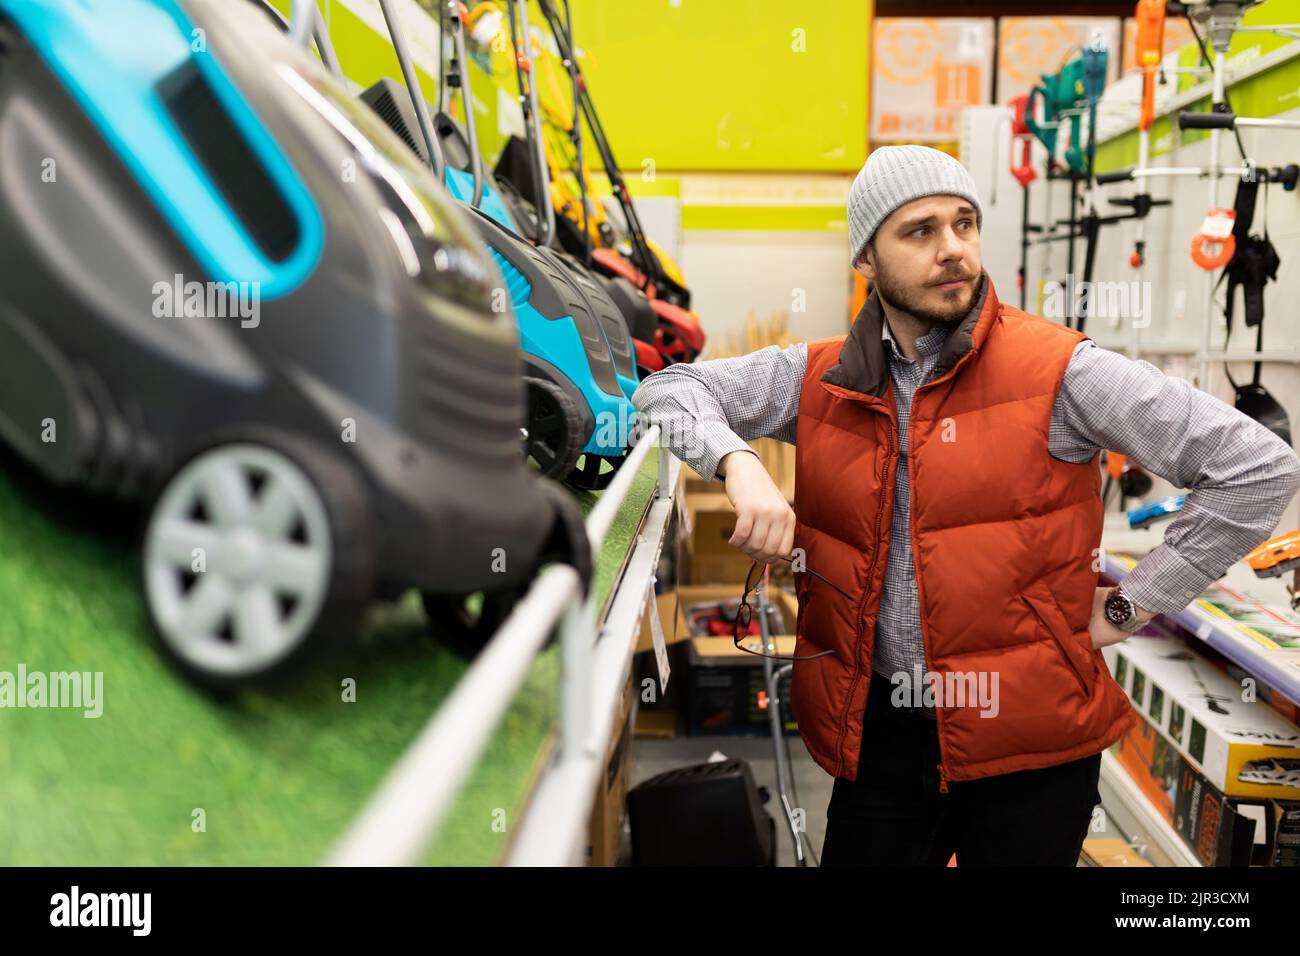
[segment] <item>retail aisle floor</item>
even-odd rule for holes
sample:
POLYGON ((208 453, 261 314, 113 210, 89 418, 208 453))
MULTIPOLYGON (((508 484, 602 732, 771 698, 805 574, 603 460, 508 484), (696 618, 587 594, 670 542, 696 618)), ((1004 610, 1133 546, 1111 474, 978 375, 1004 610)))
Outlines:
MULTIPOLYGON (((634 740, 631 787, 662 772, 706 761, 715 750, 730 758, 744 759, 749 763, 757 786, 766 789, 772 796, 765 808, 776 817, 777 796, 776 775, 772 741, 766 737, 702 736, 660 740, 639 737, 634 740)), ((789 746, 799 804, 806 810, 806 846, 810 845, 814 856, 819 858, 825 831, 825 814, 834 779, 813 762, 798 737, 790 737, 789 746)), ((794 853, 789 832, 777 816, 777 865, 794 866, 794 853)), ((621 864, 629 864, 631 860, 630 836, 625 827, 620 857, 621 864)))

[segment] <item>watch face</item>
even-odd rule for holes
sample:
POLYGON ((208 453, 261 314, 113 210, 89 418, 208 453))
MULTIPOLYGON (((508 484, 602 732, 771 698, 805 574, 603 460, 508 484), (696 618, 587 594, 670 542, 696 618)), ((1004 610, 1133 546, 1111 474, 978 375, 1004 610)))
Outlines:
POLYGON ((1134 615, 1131 603, 1126 597, 1118 594, 1112 594, 1106 600, 1104 607, 1105 614, 1109 622, 1117 627, 1122 627, 1131 620, 1134 615))

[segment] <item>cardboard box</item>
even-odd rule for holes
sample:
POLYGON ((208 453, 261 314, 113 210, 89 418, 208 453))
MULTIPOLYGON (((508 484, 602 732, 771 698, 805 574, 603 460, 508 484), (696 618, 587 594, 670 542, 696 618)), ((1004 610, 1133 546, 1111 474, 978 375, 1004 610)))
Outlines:
MULTIPOLYGON (((743 581, 739 584, 683 585, 670 592, 666 592, 657 596, 656 600, 666 644, 680 643, 692 637, 685 613, 687 607, 697 603, 740 599, 743 589, 743 581)), ((777 604, 787 625, 787 629, 792 629, 797 617, 797 603, 793 594, 773 587, 771 601, 777 604)), ((648 626, 644 623, 635 651, 639 653, 652 650, 653 646, 648 626)))
POLYGON ((636 654, 633 659, 634 693, 638 697, 633 731, 635 736, 663 739, 672 739, 682 732, 685 694, 684 686, 687 681, 689 669, 688 639, 685 638, 668 647, 671 677, 666 688, 659 687, 657 658, 652 651, 636 654))
MULTIPOLYGON (((720 637, 691 637, 689 644, 689 660, 687 689, 687 727, 690 734, 768 735, 769 717, 762 659, 736 648, 730 636, 720 637)), ((740 597, 733 587, 679 587, 682 613, 681 628, 687 630, 684 608, 696 602, 740 597)), ((774 589, 771 600, 780 608, 788 629, 794 629, 798 608, 794 595, 774 589)), ((798 729, 789 710, 789 680, 787 676, 781 687, 783 728, 787 735, 797 734, 798 729)), ((790 656, 794 654, 795 638, 793 634, 773 635, 776 655, 790 656)))
POLYGON ((1123 840, 1118 838, 1089 838, 1083 844, 1082 855, 1089 866, 1110 867, 1152 867, 1152 863, 1141 856, 1123 840))
MULTIPOLYGON (((743 581, 739 584, 697 585, 684 585, 677 588, 678 602, 678 619, 675 625, 679 633, 687 638, 701 636, 691 634, 685 610, 694 604, 707 602, 740 599, 743 589, 743 581)), ((795 596, 788 591, 773 587, 769 592, 769 601, 776 605, 785 624, 785 635, 793 642, 793 631, 797 618, 798 605, 795 596)), ((729 634, 720 639, 725 643, 728 653, 747 660, 762 661, 755 657, 736 650, 729 634)))
MULTIPOLYGON (((687 494, 684 500, 684 519, 678 533, 682 535, 678 583, 697 585, 724 584, 742 587, 752 565, 752 559, 742 551, 729 543, 735 529, 736 520, 734 511, 726 494, 721 492, 696 492, 687 494)), ((778 583, 794 583, 790 562, 778 561, 771 565, 772 580, 778 583)))
POLYGON ((1249 678, 1255 681, 1256 691, 1259 700, 1269 706, 1285 720, 1294 724, 1300 724, 1300 707, 1284 695, 1233 662, 1228 661, 1224 669, 1228 676, 1239 683, 1243 680, 1249 678))
POLYGON ((1262 802, 1230 800, 1208 782, 1147 719, 1141 719, 1110 748, 1125 771, 1152 805, 1206 866, 1244 866, 1249 864, 1255 844, 1263 842, 1262 828, 1257 834, 1257 825, 1263 814, 1262 802))
POLYGON ((633 729, 634 736, 638 738, 669 740, 675 739, 677 732, 678 715, 676 711, 671 709, 660 709, 650 710, 643 705, 638 708, 633 729))
POLYGON ((1258 825, 1262 824, 1262 805, 1229 799, 1183 760, 1175 818, 1175 828, 1204 866, 1250 866, 1258 825))
POLYGON ((687 493, 685 499, 684 520, 679 532, 683 537, 680 553, 679 583, 696 584, 732 584, 742 587, 753 560, 728 542, 735 530, 736 517, 727 495, 720 491, 687 493))
POLYGON ((686 518, 684 530, 687 536, 686 550, 693 555, 728 554, 735 552, 735 547, 728 543, 735 529, 736 518, 734 510, 726 493, 718 490, 687 493, 685 500, 685 510, 686 518))
POLYGON ((681 491, 688 494, 692 493, 716 491, 722 486, 720 481, 708 481, 703 478, 692 468, 683 462, 681 470, 681 491))
POLYGON ((1125 772, 1164 820, 1173 826, 1177 791, 1185 762, 1175 748, 1146 720, 1139 720, 1110 749, 1125 772))
POLYGON ((1121 686, 1128 692, 1134 706, 1212 786, 1227 796, 1300 800, 1300 788, 1267 780, 1278 767, 1300 766, 1300 730, 1262 701, 1241 701, 1242 686, 1212 665, 1209 660, 1180 639, 1136 636, 1105 649, 1103 654, 1121 686))
POLYGON ((1267 850, 1267 864, 1273 866, 1300 867, 1300 802, 1278 801, 1269 801, 1268 832, 1265 839, 1267 850))
MULTIPOLYGON (((690 670, 688 732, 692 735, 751 735, 764 736, 770 733, 770 719, 767 707, 767 689, 760 661, 758 665, 723 666, 693 664, 690 670)), ((789 712, 789 675, 781 683, 783 730, 786 735, 796 735, 799 729, 789 712)), ((717 641, 717 638, 697 638, 696 641, 717 641)))
POLYGON ((588 863, 593 866, 613 866, 617 865, 621 834, 626 810, 626 797, 630 776, 631 754, 631 716, 634 675, 630 673, 623 693, 620 714, 616 719, 606 751, 604 768, 598 783, 589 825, 588 863))
MULTIPOLYGON (((683 586, 657 597, 656 602, 669 651, 672 676, 666 689, 658 689, 658 675, 649 628, 644 626, 634 659, 635 691, 639 695, 635 735, 670 739, 680 732, 691 732, 691 701, 703 706, 704 694, 725 690, 727 701, 739 699, 748 712, 751 676, 730 672, 705 679, 699 693, 692 695, 692 672, 696 663, 708 667, 757 666, 759 686, 753 689, 755 706, 762 702, 758 695, 766 691, 761 685, 761 659, 735 649, 730 637, 693 638, 684 609, 697 603, 739 599, 742 585, 683 586), (647 701, 641 692, 647 678, 653 682, 655 700, 647 701), (697 649, 692 647, 697 640, 705 641, 697 649)), ((779 607, 787 628, 792 628, 797 618, 797 602, 791 593, 774 589, 772 599, 779 607)), ((793 635, 778 636, 779 654, 793 654, 793 635)), ((746 733, 759 731, 751 727, 727 732, 746 733)), ((733 704, 730 709, 737 713, 738 704, 733 704)))
POLYGON ((682 565, 678 579, 683 583, 694 585, 728 585, 734 588, 738 596, 752 566, 752 559, 737 549, 732 548, 733 554, 693 554, 687 551, 682 554, 682 565))

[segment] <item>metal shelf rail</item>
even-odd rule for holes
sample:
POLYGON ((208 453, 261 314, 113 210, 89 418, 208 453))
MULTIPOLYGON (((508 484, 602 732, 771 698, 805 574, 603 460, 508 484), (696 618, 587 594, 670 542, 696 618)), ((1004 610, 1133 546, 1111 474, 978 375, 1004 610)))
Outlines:
MULTIPOLYGON (((556 564, 543 571, 446 700, 396 764, 324 862, 336 866, 413 865, 420 861, 455 799, 485 751, 497 726, 558 622, 562 672, 558 744, 536 785, 507 862, 517 865, 558 865, 582 863, 585 831, 618 699, 628 675, 643 608, 652 590, 655 568, 673 506, 681 462, 661 449, 655 494, 598 635, 594 592, 582 600, 579 577, 571 567, 556 564)), ((660 429, 653 425, 641 437, 585 522, 593 552, 597 554, 649 451, 659 441, 660 429)))
POLYGON ((584 673, 564 679, 574 710, 559 749, 535 789, 507 860, 510 865, 532 866, 582 863, 587 824, 619 703, 630 670, 646 604, 653 604, 655 572, 673 508, 682 463, 665 449, 660 450, 659 478, 656 490, 593 646, 590 627, 581 633, 584 673), (570 686, 574 679, 581 679, 579 686, 570 686))

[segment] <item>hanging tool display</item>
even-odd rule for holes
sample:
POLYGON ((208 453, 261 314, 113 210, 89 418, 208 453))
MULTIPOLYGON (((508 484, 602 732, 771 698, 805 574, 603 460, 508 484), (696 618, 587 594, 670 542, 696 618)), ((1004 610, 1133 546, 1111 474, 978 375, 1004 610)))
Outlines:
POLYGON ((1026 122, 1030 94, 1022 94, 1009 101, 1014 113, 1011 125, 1010 172, 1022 189, 1021 238, 1021 258, 1018 274, 1019 308, 1026 309, 1026 289, 1030 227, 1030 200, 1029 185, 1038 178, 1032 163, 1032 153, 1034 137, 1026 122))
POLYGON ((1250 234, 1260 181, 1255 178, 1239 182, 1233 213, 1233 253, 1216 286, 1227 283, 1224 311, 1226 326, 1224 347, 1226 352, 1233 328, 1237 288, 1243 290, 1244 324, 1257 330, 1252 382, 1238 385, 1225 362, 1225 373, 1236 394, 1235 406, 1241 411, 1291 443, 1289 419, 1284 409, 1260 383, 1262 338, 1264 314, 1264 288, 1267 282, 1276 280, 1280 259, 1267 233, 1267 183, 1265 183, 1265 216, 1262 236, 1250 234))
MULTIPOLYGON (((1165 9, 1164 0, 1140 0, 1136 9, 1135 60, 1143 71, 1143 87, 1138 126, 1139 138, 1139 162, 1137 167, 1118 174, 1094 176, 1095 161, 1096 115, 1105 73, 1104 53, 1099 54, 1094 45, 1084 56, 1085 95, 1089 119, 1085 173, 1086 177, 1088 211, 1080 223, 1086 241, 1085 252, 1084 282, 1090 285, 1093 277, 1101 227, 1129 220, 1135 221, 1135 247, 1129 261, 1134 268, 1141 269, 1145 259, 1145 221, 1152 208, 1171 205, 1171 200, 1155 200, 1145 188, 1131 197, 1109 197, 1108 203, 1130 210, 1123 215, 1099 216, 1095 208, 1093 186, 1135 178, 1144 187, 1148 169, 1150 149, 1150 130, 1154 122, 1155 87, 1160 81, 1159 68, 1162 57, 1165 9)), ((1084 330, 1087 317, 1086 309, 1079 314, 1077 329, 1084 330)))
MULTIPOLYGON (((1073 61, 1064 65, 1058 73, 1040 75, 1041 83, 1030 90, 1024 120, 1026 126, 1045 148, 1047 156, 1045 172, 1048 183, 1060 178, 1069 178, 1073 184, 1074 176, 1057 161, 1058 133, 1075 100, 1073 76, 1080 66, 1073 61)), ((1071 208, 1077 197, 1072 185, 1071 192, 1071 208)), ((1049 185, 1048 209, 1051 208, 1049 185)))
MULTIPOLYGON (((1163 79, 1159 69, 1163 54, 1166 0, 1139 0, 1135 12, 1135 61, 1142 74, 1142 92, 1140 104, 1138 128, 1139 152, 1138 169, 1144 169, 1149 165, 1150 149, 1150 132, 1154 123, 1156 87, 1163 79)), ((1111 204, 1130 206, 1136 215, 1134 248, 1129 264, 1140 271, 1145 261, 1145 220, 1152 199, 1145 188, 1145 177, 1136 176, 1142 189, 1131 199, 1112 198, 1111 204)))
MULTIPOLYGON (((1239 386, 1228 376, 1237 394, 1237 407, 1290 441, 1289 421, 1280 406, 1259 383, 1263 312, 1262 287, 1276 272, 1276 253, 1266 235, 1250 236, 1256 190, 1260 183, 1279 183, 1287 193, 1296 189, 1300 166, 1259 167, 1248 158, 1238 130, 1245 128, 1300 129, 1300 121, 1248 118, 1235 115, 1226 87, 1226 54, 1234 32, 1275 33, 1297 39, 1296 25, 1240 26, 1241 15, 1259 0, 1198 0, 1169 6, 1183 12, 1202 55, 1212 74, 1210 111, 1178 114, 1179 131, 1208 130, 1210 159, 1206 166, 1174 167, 1149 167, 1147 138, 1141 136, 1139 166, 1097 176, 1098 184, 1161 177, 1194 177, 1208 179, 1208 215, 1190 241, 1192 262, 1205 271, 1205 307, 1199 358, 1198 386, 1208 387, 1211 330, 1215 312, 1215 292, 1227 278, 1230 293, 1225 310, 1230 335, 1236 287, 1242 287, 1247 309, 1247 324, 1257 328, 1253 382, 1239 386), (1233 133, 1242 160, 1239 166, 1223 166, 1220 159, 1220 137, 1225 130, 1233 133), (1219 200, 1219 180, 1228 175, 1241 180, 1234 207, 1223 207, 1219 200), (1213 272, 1226 267, 1226 271, 1216 280, 1213 272), (1211 41, 1208 50, 1202 33, 1211 41)), ((1158 10, 1139 4, 1139 62, 1146 71, 1146 61, 1151 58, 1158 10)), ((1148 91, 1144 84, 1143 119, 1149 128, 1154 109, 1147 107, 1148 91)))
MULTIPOLYGON (((1043 146, 1046 152, 1045 166, 1046 196, 1048 223, 1045 227, 1025 221, 1022 225, 1022 264, 1027 266, 1027 246, 1067 240, 1067 272, 1073 273, 1074 240, 1077 236, 1073 222, 1077 200, 1077 186, 1079 174, 1057 158, 1060 131, 1069 121, 1076 99, 1076 81, 1081 89, 1081 61, 1074 59, 1062 65, 1057 74, 1040 74, 1040 82, 1029 91, 1023 113, 1023 125, 1043 146), (1070 184, 1070 227, 1064 235, 1057 231, 1059 222, 1051 219, 1052 199, 1052 183, 1065 178, 1070 184), (1028 237, 1030 233, 1039 234, 1039 238, 1031 241, 1028 237)), ((1072 316, 1072 302, 1069 307, 1072 316)))
POLYGON ((1026 127, 1045 147, 1050 157, 1056 157, 1057 143, 1062 116, 1067 115, 1075 103, 1074 76, 1081 68, 1081 64, 1072 60, 1056 74, 1044 74, 1040 76, 1041 83, 1030 90, 1024 120, 1026 127))
MULTIPOLYGON (((1087 290, 1092 282, 1101 227, 1145 216, 1153 205, 1168 204, 1145 197, 1114 201, 1118 205, 1129 205, 1131 212, 1101 217, 1095 205, 1094 177, 1097 113, 1107 74, 1108 52, 1104 39, 1096 34, 1079 56, 1067 62, 1057 74, 1042 76, 1043 83, 1032 91, 1026 105, 1024 124, 1048 149, 1047 181, 1064 178, 1070 181, 1069 218, 1051 222, 1046 235, 1035 241, 1045 243, 1067 240, 1066 325, 1084 331, 1093 296, 1085 294, 1076 306, 1074 294, 1075 239, 1085 239, 1083 276, 1077 288, 1087 290), (1069 132, 1062 165, 1055 161, 1059 129, 1067 123, 1069 132), (1032 113, 1035 102, 1043 104, 1044 118, 1040 121, 1032 113), (1084 214, 1080 216, 1079 185, 1084 186, 1084 214), (1066 226, 1065 233, 1057 232, 1056 226, 1066 226)), ((1025 222, 1022 246, 1032 244, 1026 234, 1045 231, 1025 222)))
MULTIPOLYGON (((1037 242, 1067 241, 1067 289, 1074 290, 1075 239, 1085 238, 1085 269, 1083 279, 1090 283, 1100 225, 1128 218, 1132 216, 1098 217, 1092 192, 1097 106, 1104 89, 1108 62, 1108 52, 1103 38, 1098 33, 1078 56, 1071 59, 1056 73, 1041 75, 1041 83, 1031 90, 1024 109, 1023 124, 1047 149, 1046 181, 1066 179, 1070 182, 1069 215, 1067 219, 1051 221, 1047 230, 1030 225, 1024 216, 1022 243, 1022 261, 1027 259, 1028 233, 1047 231, 1037 242), (1056 158, 1062 127, 1069 130, 1061 164, 1056 158), (1084 185, 1086 214, 1079 217, 1079 185, 1084 185), (1034 113, 1037 105, 1042 111, 1041 118, 1034 113), (1057 232, 1058 225, 1067 227, 1064 233, 1057 232)), ((1075 302, 1072 294, 1066 297, 1066 326, 1075 326, 1075 302)), ((1079 315, 1078 328, 1082 329, 1087 315, 1079 315)))
POLYGON ((1108 63, 1108 51, 1104 40, 1098 34, 1084 49, 1078 61, 1079 65, 1073 87, 1075 97, 1070 114, 1070 143, 1065 152, 1066 161, 1073 170, 1091 177, 1095 150, 1095 138, 1097 106, 1104 89, 1108 63), (1087 116, 1087 137, 1083 138, 1082 119, 1087 116))
MULTIPOLYGON (((1085 49, 1082 56, 1082 101, 1076 103, 1076 109, 1083 108, 1088 119, 1086 147, 1080 142, 1078 125, 1071 123, 1072 141, 1066 153, 1067 162, 1074 171, 1083 173, 1087 211, 1079 224, 1085 240, 1084 289, 1088 288, 1092 282, 1099 234, 1101 225, 1114 223, 1130 216, 1108 217, 1104 220, 1097 214, 1093 179, 1095 159, 1097 106, 1104 90, 1108 58, 1105 42, 1098 35, 1085 49)), ((1077 329, 1083 332, 1093 296, 1084 296, 1077 319, 1077 329)), ((1075 209, 1071 207, 1071 230, 1074 226, 1075 209)))
MULTIPOLYGON (((1235 0, 1197 0, 1183 4, 1185 15, 1200 50, 1202 59, 1212 66, 1211 111, 1217 113, 1231 110, 1225 87, 1226 55, 1233 34, 1245 9, 1256 4, 1235 0), (1208 30, 1213 56, 1207 51, 1197 23, 1208 30)), ((1216 287, 1212 268, 1208 268, 1205 277, 1204 307, 1205 313, 1202 331, 1199 384, 1201 388, 1208 388, 1210 337, 1211 322, 1214 312, 1214 291, 1216 287)), ((1208 196, 1207 208, 1210 216, 1220 219, 1218 230, 1223 230, 1218 197, 1220 170, 1220 128, 1211 126, 1209 135, 1208 196)), ((1240 136, 1236 134, 1238 149, 1242 160, 1250 168, 1240 136)), ((1180 119, 1180 128, 1185 128, 1180 119)))
POLYGON ((1210 135, 1210 214, 1192 242, 1193 260, 1207 271, 1206 315, 1202 335, 1201 375, 1203 388, 1208 375, 1210 325, 1215 305, 1214 293, 1226 280, 1225 323, 1225 351, 1232 331, 1237 287, 1243 289, 1244 323, 1256 329, 1252 381, 1238 385, 1225 363, 1225 373, 1236 394, 1236 407, 1287 441, 1292 441, 1289 419, 1284 409, 1260 383, 1265 283, 1275 279, 1280 260, 1267 234, 1267 200, 1269 183, 1281 183, 1285 191, 1293 192, 1300 177, 1300 167, 1294 164, 1266 169, 1256 167, 1247 157, 1238 131, 1242 128, 1300 129, 1299 121, 1248 118, 1235 115, 1225 86, 1225 59, 1234 32, 1272 32, 1295 37, 1293 24, 1241 28, 1240 17, 1254 2, 1211 2, 1185 3, 1188 22, 1205 59, 1210 59, 1197 25, 1205 26, 1213 49, 1213 78, 1211 112, 1180 112, 1178 119, 1179 130, 1208 130, 1210 135), (1217 196, 1219 137, 1224 130, 1233 132, 1244 163, 1233 209, 1219 208, 1217 196), (1251 235, 1256 198, 1261 182, 1265 187, 1265 210, 1263 235, 1251 235), (1216 282, 1213 278, 1213 270, 1225 268, 1216 282))

